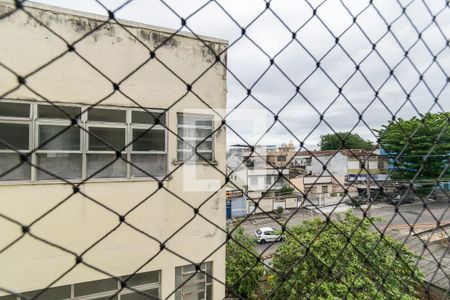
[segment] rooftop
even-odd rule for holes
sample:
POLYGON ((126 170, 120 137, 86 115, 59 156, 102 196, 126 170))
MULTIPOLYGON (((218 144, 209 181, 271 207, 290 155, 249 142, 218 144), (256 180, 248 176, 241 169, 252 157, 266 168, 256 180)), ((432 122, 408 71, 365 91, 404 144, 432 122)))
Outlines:
MULTIPOLYGON (((173 30, 173 29, 137 22, 116 18, 119 23, 125 26, 139 28, 147 29, 158 32, 162 33, 171 34, 175 34, 178 36, 182 36, 190 38, 197 40, 202 39, 200 40, 207 41, 222 44, 228 44, 228 41, 226 40, 213 37, 195 34, 195 35, 189 32, 173 30)), ((50 5, 27 1, 23 5, 27 8, 33 8, 50 12, 86 18, 87 19, 102 21, 106 21, 110 19, 106 15, 102 15, 70 9, 57 6, 50 5)), ((5 4, 14 8, 14 1, 10 0, 0 0, 0 4, 5 4)))
POLYGON ((263 227, 259 228, 261 231, 274 231, 274 229, 270 227, 263 227))
POLYGON ((419 237, 406 234, 401 234, 389 233, 393 238, 405 244, 409 250, 420 257, 417 264, 423 273, 425 277, 426 282, 447 291, 450 289, 450 284, 449 286, 450 279, 448 274, 450 274, 450 254, 448 250, 448 244, 443 244, 446 242, 433 242, 431 243, 424 240, 419 237), (423 248, 425 243, 428 248, 423 248))

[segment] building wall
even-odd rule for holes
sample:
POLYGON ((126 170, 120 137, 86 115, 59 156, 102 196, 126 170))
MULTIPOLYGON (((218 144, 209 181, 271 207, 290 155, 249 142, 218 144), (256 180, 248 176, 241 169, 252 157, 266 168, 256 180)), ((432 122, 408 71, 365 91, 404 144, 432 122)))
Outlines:
POLYGON ((240 197, 231 199, 231 216, 234 217, 241 217, 246 216, 248 211, 247 202, 248 201, 246 196, 244 196, 240 197))
POLYGON ((343 178, 338 176, 336 177, 325 176, 317 177, 307 177, 299 176, 290 180, 291 184, 295 189, 303 194, 307 194, 307 200, 305 200, 305 204, 308 205, 312 204, 317 205, 326 205, 339 202, 342 198, 343 188, 343 178))
POLYGON ((368 163, 368 169, 371 170, 378 169, 378 160, 370 160, 368 163))
POLYGON ((244 191, 246 191, 248 187, 248 172, 246 167, 242 166, 234 170, 232 174, 230 176, 230 183, 227 185, 233 188, 238 188, 244 191))
MULTIPOLYGON (((387 164, 384 158, 380 157, 371 158, 371 159, 365 162, 365 169, 361 169, 360 166, 361 166, 361 162, 357 159, 353 157, 348 159, 348 174, 368 174, 367 169, 371 175, 383 174, 387 174, 388 172, 387 168, 387 164)), ((367 159, 365 158, 361 158, 361 161, 365 161, 367 159)))
POLYGON ((333 157, 329 156, 312 157, 311 164, 311 170, 313 176, 328 176, 330 173, 336 176, 345 176, 347 173, 347 164, 348 158, 340 153, 336 153, 333 157), (327 169, 324 173, 323 169, 323 165, 327 165, 327 169))
POLYGON ((349 160, 348 163, 348 169, 351 170, 359 170, 360 168, 360 161, 355 159, 353 160, 349 160))
POLYGON ((250 156, 249 162, 250 161, 254 162, 255 166, 265 166, 267 165, 279 168, 284 168, 291 163, 290 161, 296 153, 294 144, 291 142, 287 144, 283 143, 279 148, 274 145, 266 145, 256 146, 255 151, 251 152, 249 149, 245 149, 240 152, 242 157, 242 158, 250 156))
MULTIPOLYGON (((159 252, 159 244, 144 234, 163 241, 193 217, 193 210, 179 200, 178 196, 194 207, 206 200, 224 181, 223 175, 206 164, 181 166, 164 185, 171 193, 159 189, 155 180, 109 179, 90 180, 79 187, 82 193, 72 194, 72 186, 54 182, 0 182, 0 213, 24 224, 29 224, 59 204, 59 206, 31 227, 31 233, 80 254, 117 226, 117 229, 83 255, 85 261, 116 276, 130 274, 142 266, 141 271, 162 270, 162 298, 166 298, 175 288, 175 267, 191 263, 164 250, 147 264, 142 265, 159 252), (120 214, 124 214, 142 202, 125 220, 146 234, 118 222, 118 216, 99 205, 103 205, 120 214), (203 192, 192 189, 198 183, 204 187, 203 192), (156 193, 145 201, 151 193, 156 193)), ((73 53, 68 53, 27 79, 27 85, 51 101, 61 103, 94 104, 111 93, 100 105, 134 107, 134 103, 118 92, 113 93, 112 84, 73 53)), ((152 49, 172 33, 168 30, 123 21, 127 29, 139 38, 140 43, 117 25, 109 23, 76 45, 76 50, 112 80, 118 82, 149 57, 149 52, 140 42, 152 49)), ((29 235, 25 235, 18 243, 0 255, 0 280, 2 287, 19 292, 44 288, 74 265, 74 256, 37 240, 29 235)), ((20 11, 1 21, 0 35, 6 43, 0 44, 0 61, 23 76, 67 50, 67 44, 20 11)), ((120 90, 145 108, 167 108, 176 102, 186 91, 186 86, 156 60, 152 60, 120 85, 120 90)), ((215 55, 199 41, 187 35, 176 35, 156 52, 156 56, 187 82, 193 81, 214 62, 215 55)), ((197 217, 166 243, 166 247, 194 262, 200 262, 225 241, 224 233, 199 217, 197 217)), ((69 11, 27 8, 29 12, 71 43, 102 22, 102 18, 91 14, 76 15, 69 11)), ((215 109, 226 109, 226 70, 221 64, 215 64, 192 86, 196 93, 215 109)), ((215 194, 199 211, 219 227, 225 228, 225 191, 215 194)), ((187 109, 203 109, 207 108, 191 92, 168 111, 167 123, 171 131, 176 132, 177 113, 187 109)), ((54 286, 105 278, 107 276, 79 264, 59 281, 54 286)), ((218 169, 225 173, 225 132, 222 128, 214 136, 214 155, 218 169)), ((21 227, 0 218, 1 235, 0 249, 21 235, 21 227)), ((223 282, 225 277, 225 250, 223 246, 207 260, 213 261, 213 275, 223 282)), ((16 86, 17 77, 0 67, 0 95, 16 86)), ((168 134, 168 171, 176 169, 176 137, 168 134)), ((43 100, 27 88, 21 87, 8 95, 8 99, 43 100)), ((226 42, 210 38, 205 41, 217 52, 226 48, 226 42)), ((223 298, 224 292, 223 284, 215 282, 213 299, 223 298)), ((0 15, 13 8, 0 2, 0 15)), ((215 126, 220 126, 220 119, 216 118, 215 126)))
MULTIPOLYGON (((284 178, 278 179, 278 170, 270 168, 256 168, 254 169, 248 169, 248 191, 267 191, 269 188, 274 189, 280 189, 284 184, 288 184, 284 178), (274 184, 276 180, 280 180, 278 182, 274 184)), ((289 178, 289 170, 285 168, 282 172, 286 178, 289 178)))
POLYGON ((227 168, 228 174, 230 178, 230 182, 226 185, 231 189, 235 189, 238 188, 244 191, 246 191, 248 187, 248 169, 245 163, 241 160, 239 156, 233 154, 228 157, 227 162, 227 168))
POLYGON ((302 176, 298 176, 298 177, 290 179, 291 186, 294 188, 294 192, 299 192, 304 193, 304 177, 302 176))

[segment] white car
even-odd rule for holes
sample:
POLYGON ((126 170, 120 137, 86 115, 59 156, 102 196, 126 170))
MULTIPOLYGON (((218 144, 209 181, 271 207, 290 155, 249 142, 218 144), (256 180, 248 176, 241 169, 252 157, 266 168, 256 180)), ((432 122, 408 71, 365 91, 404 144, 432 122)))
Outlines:
POLYGON ((262 243, 276 241, 282 241, 283 238, 281 234, 270 227, 264 227, 257 229, 255 232, 255 236, 258 243, 262 243))

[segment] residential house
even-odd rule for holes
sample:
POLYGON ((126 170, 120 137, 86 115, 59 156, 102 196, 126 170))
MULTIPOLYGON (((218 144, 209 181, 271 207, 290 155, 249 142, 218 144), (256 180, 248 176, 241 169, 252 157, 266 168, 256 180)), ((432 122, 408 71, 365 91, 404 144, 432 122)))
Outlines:
POLYGON ((278 167, 285 167, 290 164, 292 159, 296 153, 296 150, 294 145, 292 141, 291 140, 288 144, 284 143, 279 146, 276 153, 275 152, 273 156, 275 156, 277 160, 273 159, 274 164, 278 167))
POLYGON ((318 205, 323 205, 341 201, 344 194, 346 188, 351 195, 355 195, 358 187, 365 187, 365 182, 368 178, 373 182, 372 186, 377 187, 376 181, 382 183, 388 178, 387 162, 386 158, 375 152, 357 149, 343 150, 300 151, 293 159, 293 163, 290 167, 291 185, 303 193, 308 195, 309 200, 318 205))
POLYGON ((332 176, 338 181, 343 184, 350 179, 359 179, 370 178, 373 180, 386 180, 389 172, 387 166, 387 159, 377 153, 359 149, 355 149, 349 150, 345 149, 340 151, 332 150, 310 151, 301 151, 292 159, 296 162, 296 166, 302 166, 305 170, 305 174, 312 176, 332 176))
POLYGON ((228 156, 235 155, 235 156, 242 157, 242 155, 243 151, 248 147, 244 145, 231 145, 228 150, 228 156))
POLYGON ((344 189, 342 183, 338 182, 334 177, 330 176, 305 176, 301 175, 294 178, 290 179, 291 186, 294 187, 295 191, 301 194, 305 200, 305 205, 311 205, 309 204, 320 205, 326 205, 337 202, 341 201, 344 196, 344 189))
MULTIPOLYGON (((275 194, 284 186, 289 186, 289 171, 288 164, 294 153, 295 148, 291 142, 289 145, 283 144, 280 148, 273 145, 256 146, 253 152, 247 147, 243 147, 236 145, 231 148, 227 161, 227 168, 230 181, 227 186, 230 189, 236 188, 246 192, 248 197, 247 206, 249 212, 254 212, 254 205, 257 200, 260 205, 270 211, 277 207, 274 203, 279 204, 275 198, 275 194)), ((229 199, 228 203, 231 210, 234 201, 239 207, 238 210, 240 210, 239 202, 241 198, 229 199)), ((292 203, 297 204, 297 197, 292 203)), ((229 216, 232 216, 232 211, 230 211, 229 216)), ((292 205, 289 201, 287 206, 292 205)))
POLYGON ((278 147, 275 145, 259 145, 254 148, 252 153, 250 148, 246 148, 241 152, 242 158, 249 162, 246 164, 251 167, 252 166, 258 167, 267 165, 272 166, 278 168, 284 168, 289 166, 296 152, 295 146, 292 141, 287 144, 283 143, 282 145, 278 147))
POLYGON ((289 169, 276 169, 269 167, 262 167, 258 168, 248 169, 248 192, 249 196, 254 197, 259 197, 263 195, 266 195, 280 189, 284 186, 288 186, 290 184, 287 180, 289 177, 289 169))
POLYGON ((226 67, 216 62, 216 56, 227 48, 227 41, 202 36, 202 41, 190 34, 128 21, 120 20, 120 25, 102 16, 26 2, 24 12, 20 10, 7 16, 15 8, 13 4, 0 2, 1 27, 0 62, 21 76, 39 70, 26 78, 26 85, 12 91, 17 83, 16 75, 0 67, 0 95, 11 90, 6 99, 0 99, 0 225, 1 229, 0 246, 4 250, 0 256, 0 299, 17 299, 8 292, 21 293, 27 297, 34 297, 49 287, 38 299, 107 299, 117 294, 114 299, 142 299, 136 291, 153 297, 167 299, 220 299, 224 297, 225 265, 225 234, 219 228, 225 228, 225 189, 221 188, 226 170, 225 153, 225 130, 221 126, 221 118, 200 101, 199 97, 217 111, 226 109, 226 67), (193 88, 196 94, 186 93, 186 82, 195 81, 193 88), (202 157, 192 155, 192 148, 187 143, 198 146, 202 157), (199 211, 208 222, 196 215, 194 209, 200 206, 199 211), (193 277, 196 269, 194 264, 200 264, 200 272, 193 277), (185 142, 170 133, 175 131, 185 142), (157 49, 153 55, 148 49, 157 49), (74 46, 67 46, 80 39, 74 46), (4 248, 17 239, 10 247, 4 248))
POLYGON ((247 205, 248 179, 248 169, 246 165, 245 161, 242 161, 242 156, 238 155, 233 152, 227 158, 227 174, 229 181, 227 184, 227 208, 226 215, 228 220, 235 217, 241 217, 246 215, 248 210, 247 205))
POLYGON ((229 181, 227 184, 228 187, 233 190, 235 189, 240 190, 247 192, 248 186, 248 168, 246 164, 242 159, 242 157, 234 154, 230 154, 227 159, 227 176, 229 177, 229 181))

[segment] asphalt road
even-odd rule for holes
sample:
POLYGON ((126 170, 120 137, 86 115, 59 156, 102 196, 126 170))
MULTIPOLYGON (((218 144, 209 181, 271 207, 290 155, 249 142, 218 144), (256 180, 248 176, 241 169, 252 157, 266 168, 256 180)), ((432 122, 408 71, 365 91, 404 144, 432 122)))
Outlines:
MULTIPOLYGON (((397 214, 394 206, 383 203, 375 203, 370 207, 369 214, 373 216, 383 217, 383 221, 376 224, 380 230, 384 230, 388 225, 390 229, 409 231, 409 226, 414 225, 417 231, 435 226, 438 219, 442 223, 450 222, 450 209, 448 203, 428 203, 425 208, 423 203, 415 203, 399 206, 397 214)), ((300 224, 306 220, 316 217, 325 218, 326 215, 331 213, 332 218, 333 218, 351 208, 355 215, 363 216, 362 209, 366 210, 366 207, 358 208, 352 208, 342 204, 319 209, 320 211, 316 210, 300 209, 294 214, 287 213, 280 219, 275 221, 267 216, 261 215, 252 217, 242 225, 246 234, 253 237, 255 230, 261 227, 271 227, 275 229, 280 229, 281 225, 287 221, 288 226, 294 226, 300 224)), ((276 243, 256 244, 257 250, 264 255, 269 255, 275 251, 282 242, 274 242, 276 243)))

